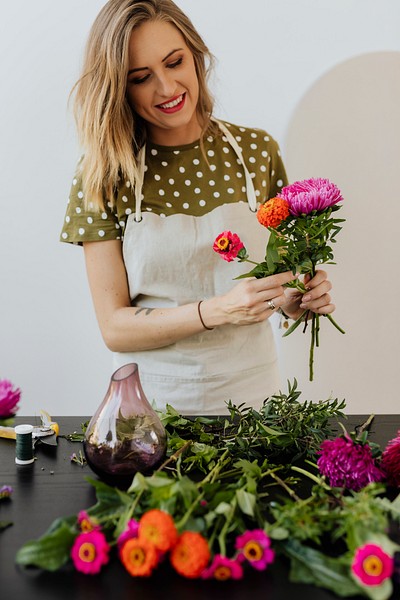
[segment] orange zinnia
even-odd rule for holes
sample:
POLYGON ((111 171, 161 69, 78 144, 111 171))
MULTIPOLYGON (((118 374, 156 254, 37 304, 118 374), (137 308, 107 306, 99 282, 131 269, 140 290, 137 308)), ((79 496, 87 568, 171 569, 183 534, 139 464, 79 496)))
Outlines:
POLYGON ((161 552, 166 552, 174 546, 177 540, 178 534, 172 517, 167 513, 158 509, 152 509, 145 513, 140 519, 138 533, 139 537, 150 542, 161 552))
POLYGON ((287 201, 278 197, 276 197, 271 199, 264 204, 259 207, 257 214, 258 221, 265 227, 276 227, 284 220, 289 216, 289 205, 287 201))
POLYGON ((170 561, 175 570, 181 575, 188 578, 198 578, 208 564, 210 557, 210 552, 208 544, 205 538, 200 534, 196 532, 190 532, 189 531, 181 534, 175 546, 170 555, 170 561))
POLYGON ((150 576, 154 568, 158 562, 158 555, 155 546, 146 540, 137 538, 131 538, 125 542, 120 551, 120 558, 127 571, 133 576, 150 576))

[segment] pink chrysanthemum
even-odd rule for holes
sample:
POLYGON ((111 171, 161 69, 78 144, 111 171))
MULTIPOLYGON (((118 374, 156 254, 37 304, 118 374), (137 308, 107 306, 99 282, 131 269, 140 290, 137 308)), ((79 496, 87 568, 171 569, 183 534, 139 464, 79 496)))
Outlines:
POLYGON ((237 580, 243 578, 243 569, 240 563, 235 560, 219 555, 215 555, 211 565, 203 571, 202 576, 203 579, 215 579, 221 581, 232 579, 237 580))
POLYGON ((109 559, 109 552, 110 548, 103 533, 99 531, 94 530, 89 532, 79 534, 75 540, 71 551, 71 555, 75 568, 79 571, 86 574, 97 574, 101 570, 102 566, 108 563, 109 559))
POLYGON ((100 530, 100 526, 95 518, 90 517, 87 512, 83 510, 79 512, 78 517, 78 525, 82 533, 87 533, 96 530, 100 530))
POLYGON ((18 408, 17 404, 20 400, 21 392, 19 388, 14 388, 12 382, 5 379, 0 381, 0 418, 7 418, 13 416, 17 412, 18 408))
POLYGON ((319 178, 313 178, 301 181, 298 181, 283 188, 277 197, 282 198, 288 202, 290 213, 295 216, 299 216, 303 214, 308 214, 314 211, 321 211, 342 201, 343 198, 338 187, 327 179, 319 178))
POLYGON ((235 548, 240 551, 237 559, 241 562, 247 560, 256 570, 265 570, 269 564, 273 563, 275 557, 275 553, 271 548, 271 541, 268 535, 261 529, 247 531, 236 538, 235 548))
POLYGON ((139 522, 134 519, 130 519, 127 524, 126 528, 118 538, 117 543, 119 549, 121 549, 125 542, 129 539, 138 538, 139 522))
POLYGON ((369 586, 376 586, 381 584, 393 575, 394 562, 393 558, 382 550, 380 546, 373 544, 365 544, 364 546, 357 549, 355 553, 351 567, 353 574, 360 580, 362 584, 369 586))
POLYGON ((358 491, 370 483, 384 480, 384 475, 380 469, 376 466, 372 455, 370 445, 356 443, 349 437, 339 437, 333 440, 326 440, 322 442, 319 453, 320 457, 317 462, 318 467, 322 475, 326 476, 329 480, 331 487, 341 487, 352 490, 358 491))
POLYGON ((213 249, 216 252, 225 260, 229 262, 233 261, 237 256, 240 251, 244 248, 244 244, 240 239, 238 235, 229 231, 225 231, 218 235, 214 242, 213 249))
POLYGON ((385 474, 389 484, 400 488, 400 432, 398 430, 397 437, 389 441, 382 455, 381 467, 385 474))

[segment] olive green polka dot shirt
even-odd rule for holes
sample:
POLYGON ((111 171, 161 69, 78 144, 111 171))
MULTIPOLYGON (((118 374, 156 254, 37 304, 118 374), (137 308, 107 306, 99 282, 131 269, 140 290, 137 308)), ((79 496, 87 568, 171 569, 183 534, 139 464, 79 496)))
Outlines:
MULTIPOLYGON (((206 137, 204 141, 205 158, 198 142, 180 146, 161 146, 148 142, 146 146, 145 171, 143 188, 142 213, 153 212, 163 217, 178 213, 202 216, 222 204, 247 200, 244 170, 235 152, 223 134, 215 137, 206 137)), ((99 212, 84 208, 84 195, 80 178, 76 176, 73 180, 60 240, 66 242, 80 245, 84 242, 106 240, 122 240, 128 215, 135 212, 135 199, 130 181, 121 181, 118 190, 115 206, 105 200, 105 211, 99 212)), ((288 181, 277 142, 263 130, 247 128, 224 122, 238 143, 248 170, 253 180, 257 200, 261 203, 275 196, 288 181)))

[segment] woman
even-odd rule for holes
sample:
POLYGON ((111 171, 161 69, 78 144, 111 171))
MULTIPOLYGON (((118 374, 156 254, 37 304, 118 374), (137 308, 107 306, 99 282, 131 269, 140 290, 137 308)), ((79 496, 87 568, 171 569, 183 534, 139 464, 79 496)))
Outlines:
POLYGON ((75 88, 78 129, 85 152, 74 179, 61 240, 84 245, 87 272, 97 318, 105 342, 114 355, 116 367, 129 362, 138 362, 142 384, 148 398, 162 408, 167 402, 184 414, 224 414, 227 400, 259 408, 265 398, 279 389, 277 361, 269 318, 278 308, 294 319, 305 308, 326 315, 334 310, 329 294, 331 285, 322 270, 308 283, 309 292, 303 296, 291 293, 283 286, 295 277, 289 272, 257 280, 232 281, 245 270, 239 262, 225 263, 212 250, 213 240, 224 230, 234 231, 242 238, 250 255, 260 261, 265 254, 266 236, 255 216, 257 204, 275 196, 287 180, 276 142, 263 130, 245 128, 215 120, 212 114, 213 104, 205 81, 211 54, 189 20, 171 0, 110 0, 100 12, 90 33, 82 75, 75 88))

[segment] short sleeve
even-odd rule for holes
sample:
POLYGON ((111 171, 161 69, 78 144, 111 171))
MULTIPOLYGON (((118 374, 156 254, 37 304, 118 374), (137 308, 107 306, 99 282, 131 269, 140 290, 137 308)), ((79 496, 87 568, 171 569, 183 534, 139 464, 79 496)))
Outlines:
POLYGON ((270 138, 270 143, 272 146, 270 153, 271 158, 270 167, 270 183, 269 198, 274 198, 281 191, 284 186, 288 185, 288 181, 286 172, 284 164, 282 158, 280 149, 278 143, 272 138, 270 138))
POLYGON ((84 242, 107 240, 115 240, 122 239, 121 232, 121 228, 116 211, 115 212, 109 203, 105 203, 105 208, 100 212, 90 208, 85 208, 84 195, 80 176, 75 176, 72 182, 70 194, 66 210, 65 217, 59 241, 80 245, 84 242))

